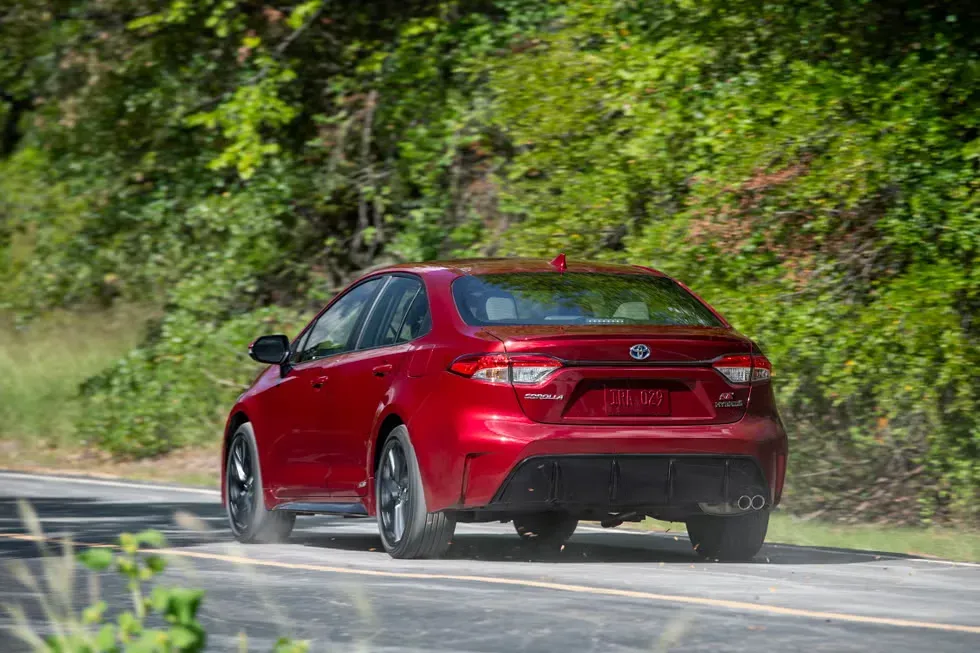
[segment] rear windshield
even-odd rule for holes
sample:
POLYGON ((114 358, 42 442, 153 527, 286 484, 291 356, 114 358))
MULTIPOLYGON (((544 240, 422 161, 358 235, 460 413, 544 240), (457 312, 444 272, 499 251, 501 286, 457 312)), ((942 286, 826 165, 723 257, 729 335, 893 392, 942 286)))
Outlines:
POLYGON ((464 276, 453 282, 453 294, 458 309, 466 324, 477 326, 500 325, 614 325, 629 324, 654 325, 721 326, 721 322, 699 301, 669 278, 640 274, 565 273, 546 272, 542 273, 513 273, 464 276))

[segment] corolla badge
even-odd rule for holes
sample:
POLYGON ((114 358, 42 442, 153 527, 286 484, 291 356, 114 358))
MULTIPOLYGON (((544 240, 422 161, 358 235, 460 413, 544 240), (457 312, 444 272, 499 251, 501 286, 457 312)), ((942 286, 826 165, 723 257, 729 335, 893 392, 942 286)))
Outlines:
POLYGON ((719 395, 719 400, 714 404, 716 408, 732 408, 741 407, 744 405, 744 401, 740 399, 736 400, 735 397, 735 393, 731 392, 724 392, 719 395))
POLYGON ((644 344, 635 344, 630 349, 630 356, 636 360, 645 360, 650 356, 651 352, 650 348, 644 344))

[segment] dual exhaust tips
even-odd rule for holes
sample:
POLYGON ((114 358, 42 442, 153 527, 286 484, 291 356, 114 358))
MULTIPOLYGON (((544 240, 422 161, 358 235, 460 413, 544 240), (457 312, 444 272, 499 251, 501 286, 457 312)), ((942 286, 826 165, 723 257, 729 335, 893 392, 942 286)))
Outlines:
POLYGON ((761 510, 765 505, 765 496, 758 494, 753 496, 745 495, 741 495, 736 502, 738 509, 743 511, 756 510, 761 510))
POLYGON ((700 503, 698 504, 703 513, 714 515, 737 515, 752 511, 759 511, 766 507, 766 499, 764 495, 760 494, 754 495, 740 495, 736 501, 732 502, 714 504, 710 503, 700 503))

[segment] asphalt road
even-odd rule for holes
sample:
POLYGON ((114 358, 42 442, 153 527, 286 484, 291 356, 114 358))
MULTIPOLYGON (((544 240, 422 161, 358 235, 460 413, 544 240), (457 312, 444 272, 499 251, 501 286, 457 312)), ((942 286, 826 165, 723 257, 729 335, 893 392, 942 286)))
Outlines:
MULTIPOLYGON (((246 633, 251 651, 267 651, 281 634, 312 641, 311 651, 459 651, 502 652, 657 651, 971 651, 980 651, 980 566, 864 552, 770 545, 750 564, 703 563, 693 556, 685 536, 581 527, 561 553, 538 554, 520 544, 510 525, 460 526, 448 559, 433 561, 393 561, 383 552, 373 520, 301 517, 289 544, 241 546, 231 540, 216 492, 196 489, 0 473, 0 604, 21 605, 41 633, 50 630, 36 592, 22 584, 12 563, 24 563, 43 584, 42 542, 27 532, 18 511, 18 500, 28 500, 39 515, 47 548, 57 551, 59 537, 89 544, 114 542, 118 532, 155 528, 167 534, 171 564, 161 582, 207 589, 201 618, 209 634, 209 650, 238 650, 240 633, 246 633)), ((126 589, 110 574, 100 574, 101 593, 114 609, 127 605, 126 589)), ((0 610, 0 652, 27 650, 12 633, 12 619, 0 610)), ((77 577, 77 603, 85 604, 87 578, 77 577)))

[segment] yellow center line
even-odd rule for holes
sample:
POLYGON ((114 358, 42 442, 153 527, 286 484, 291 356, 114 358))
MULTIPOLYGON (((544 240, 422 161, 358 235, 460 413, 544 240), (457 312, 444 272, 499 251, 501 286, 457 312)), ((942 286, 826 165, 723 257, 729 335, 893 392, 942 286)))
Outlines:
MULTIPOLYGON (((980 626, 954 624, 793 608, 722 599, 717 599, 631 590, 499 577, 378 570, 265 560, 246 557, 170 548, 151 550, 157 554, 178 557, 278 568, 350 575, 418 580, 434 580, 475 582, 487 584, 536 588, 566 592, 643 600, 785 616, 863 624, 926 629, 974 634, 980 634, 980 626)), ((0 538, 25 541, 59 543, 64 539, 21 534, 0 534, 0 538)), ((118 545, 73 542, 75 546, 119 549, 118 545)))

